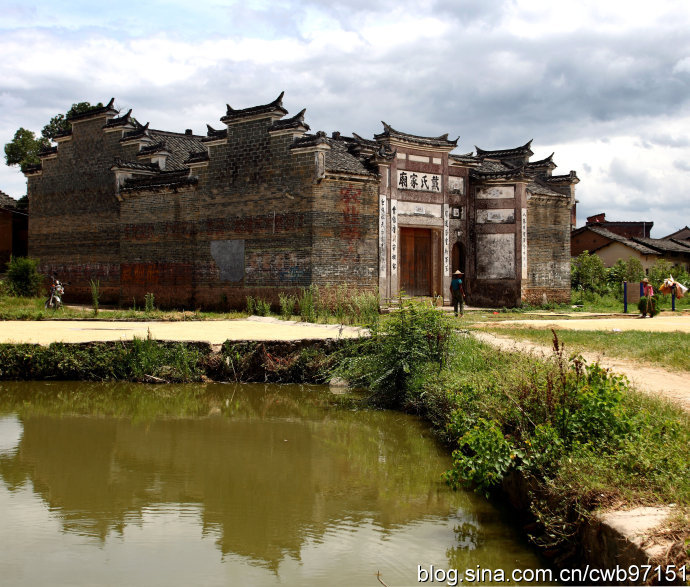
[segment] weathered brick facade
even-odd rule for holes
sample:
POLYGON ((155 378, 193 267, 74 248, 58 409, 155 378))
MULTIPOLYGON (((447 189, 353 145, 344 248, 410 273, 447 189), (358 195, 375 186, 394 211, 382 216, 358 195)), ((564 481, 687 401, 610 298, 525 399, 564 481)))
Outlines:
POLYGON ((91 278, 100 281, 103 302, 142 305, 145 293, 153 292, 158 305, 190 308, 243 306, 249 294, 276 302, 280 291, 294 292, 311 284, 348 284, 357 289, 378 290, 384 299, 396 297, 402 290, 415 295, 443 294, 447 299, 451 272, 463 268, 470 302, 491 305, 513 305, 522 300, 562 299, 569 288, 569 224, 575 175, 551 178, 552 161, 529 163, 529 146, 506 151, 477 151, 477 155, 451 155, 457 141, 404 134, 384 124, 384 132, 371 139, 308 133, 303 111, 288 119, 281 95, 274 103, 238 110, 228 106, 221 131, 209 126, 206 137, 148 129, 128 113, 120 117, 110 104, 70 118, 72 130, 57 139, 58 145, 41 154, 42 164, 27 171, 31 211, 30 254, 41 259, 42 269, 70 283, 69 298, 89 300, 91 278))

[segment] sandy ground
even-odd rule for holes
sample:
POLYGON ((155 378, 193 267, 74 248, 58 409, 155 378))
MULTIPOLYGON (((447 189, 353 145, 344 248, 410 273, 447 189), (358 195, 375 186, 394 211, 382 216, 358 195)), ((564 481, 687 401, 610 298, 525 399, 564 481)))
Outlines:
POLYGON ((684 313, 663 312, 652 319, 648 318, 643 319, 638 316, 617 315, 613 317, 595 317, 601 315, 594 315, 588 318, 579 318, 580 314, 572 314, 573 318, 519 319, 488 323, 484 322, 478 323, 476 325, 504 327, 528 327, 549 329, 556 328, 575 330, 605 330, 612 331, 635 330, 658 332, 668 332, 677 331, 690 333, 690 314, 684 313))
MULTIPOLYGON (((640 362, 602 356, 600 353, 588 353, 584 352, 580 353, 588 363, 598 362, 603 367, 610 369, 614 372, 625 375, 636 388, 647 393, 654 394, 672 401, 690 412, 690 378, 687 372, 668 371, 658 367, 640 365, 640 362)), ((495 334, 490 332, 473 332, 477 338, 498 348, 509 351, 529 352, 541 356, 550 356, 553 352, 551 347, 537 344, 526 341, 519 341, 509 337, 495 334)), ((574 329, 598 330, 596 325, 603 321, 607 327, 612 329, 616 327, 616 320, 577 320, 576 322, 589 323, 576 325, 574 329)), ((529 324, 535 327, 552 328, 554 323, 548 321, 528 321, 540 324, 529 324)), ((651 326, 644 330, 657 331, 680 330, 677 328, 669 329, 660 324, 659 330, 651 326)), ((646 327, 648 323, 654 322, 657 318, 641 321, 646 327)), ((685 328, 690 326, 686 321, 685 328)))
POLYGON ((49 344, 53 342, 68 342, 72 343, 98 341, 130 340, 135 337, 142 338, 151 337, 158 340, 181 341, 201 341, 213 344, 221 344, 227 340, 260 340, 265 341, 340 338, 359 337, 363 331, 358 328, 336 325, 327 325, 285 321, 266 317, 252 317, 245 320, 156 322, 125 322, 53 320, 49 321, 0 321, 0 343, 26 343, 49 344))

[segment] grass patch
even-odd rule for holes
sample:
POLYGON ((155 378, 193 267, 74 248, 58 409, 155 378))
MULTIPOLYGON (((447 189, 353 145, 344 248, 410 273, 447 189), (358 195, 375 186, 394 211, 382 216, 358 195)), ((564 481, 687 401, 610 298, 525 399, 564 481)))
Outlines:
MULTIPOLYGON (((558 337, 569 353, 585 351, 599 353, 605 356, 631 359, 661 367, 682 371, 690 371, 690 335, 679 332, 660 332, 624 331, 619 332, 558 330, 558 337)), ((517 340, 524 340, 539 343, 546 346, 551 346, 553 336, 550 330, 531 328, 504 328, 496 327, 491 329, 492 333, 508 336, 517 340)))

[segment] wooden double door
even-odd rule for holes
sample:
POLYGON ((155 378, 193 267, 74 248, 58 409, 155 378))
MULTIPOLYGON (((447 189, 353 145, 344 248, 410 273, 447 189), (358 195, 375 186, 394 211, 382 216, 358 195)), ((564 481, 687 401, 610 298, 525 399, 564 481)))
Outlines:
POLYGON ((440 293, 435 275, 434 268, 438 266, 438 240, 431 229, 407 227, 400 227, 400 257, 399 261, 400 275, 400 288, 405 294, 415 296, 430 296, 436 293, 440 293))

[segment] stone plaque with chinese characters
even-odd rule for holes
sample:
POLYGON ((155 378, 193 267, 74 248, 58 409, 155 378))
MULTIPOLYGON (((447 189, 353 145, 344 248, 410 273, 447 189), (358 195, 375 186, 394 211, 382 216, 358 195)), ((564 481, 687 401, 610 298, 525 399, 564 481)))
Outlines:
POLYGON ((397 188, 400 190, 409 190, 434 192, 440 193, 442 189, 442 174, 437 174, 403 170, 397 170, 397 188))

